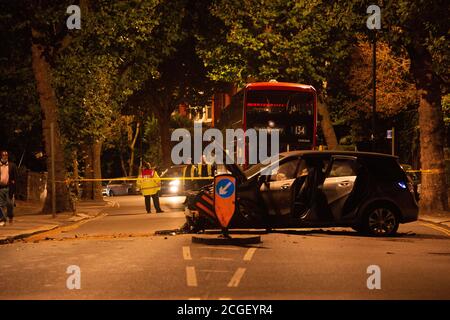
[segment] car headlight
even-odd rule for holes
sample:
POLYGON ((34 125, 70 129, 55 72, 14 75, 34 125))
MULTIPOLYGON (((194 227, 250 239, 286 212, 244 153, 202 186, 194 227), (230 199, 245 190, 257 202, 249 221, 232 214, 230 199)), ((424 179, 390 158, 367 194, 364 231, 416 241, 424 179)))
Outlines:
POLYGON ((170 186, 169 191, 174 193, 178 192, 178 186, 170 186))
POLYGON ((173 180, 169 182, 169 185, 172 186, 179 186, 180 184, 180 180, 173 180))

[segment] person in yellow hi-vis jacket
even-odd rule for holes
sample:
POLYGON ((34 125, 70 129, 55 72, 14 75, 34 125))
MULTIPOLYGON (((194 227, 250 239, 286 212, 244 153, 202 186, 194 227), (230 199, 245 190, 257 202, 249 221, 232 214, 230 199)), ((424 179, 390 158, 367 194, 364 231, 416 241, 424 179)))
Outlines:
POLYGON ((155 168, 152 168, 150 163, 146 162, 146 165, 141 171, 137 181, 137 186, 140 188, 141 192, 145 199, 145 204, 147 213, 151 213, 151 199, 152 197, 156 212, 156 213, 160 213, 165 212, 160 208, 159 197, 159 193, 161 186, 161 180, 155 168))

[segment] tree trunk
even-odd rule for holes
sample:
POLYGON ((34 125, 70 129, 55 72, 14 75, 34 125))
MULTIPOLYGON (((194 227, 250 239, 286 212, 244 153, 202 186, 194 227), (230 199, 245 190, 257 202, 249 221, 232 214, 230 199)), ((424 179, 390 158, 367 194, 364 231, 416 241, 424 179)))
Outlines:
MULTIPOLYGON (((101 179, 101 154, 102 142, 98 141, 94 143, 85 147, 86 158, 85 163, 85 177, 88 179, 101 179)), ((85 181, 83 184, 83 194, 82 196, 83 200, 102 200, 102 188, 101 181, 85 181)))
MULTIPOLYGON (((93 179, 94 177, 93 162, 93 156, 92 147, 89 143, 83 146, 84 169, 84 177, 87 179, 93 179)), ((92 200, 94 192, 93 183, 89 181, 83 181, 83 188, 82 199, 85 200, 92 200)))
POLYGON ((160 130, 162 158, 163 166, 168 168, 171 164, 172 166, 171 153, 171 140, 169 124, 170 120, 170 115, 167 117, 158 117, 158 123, 160 130))
MULTIPOLYGON (((101 169, 101 159, 102 141, 97 141, 93 144, 92 149, 93 158, 92 156, 93 175, 94 179, 98 179, 100 180, 102 178, 101 169)), ((92 199, 95 200, 103 200, 102 191, 102 186, 101 181, 96 181, 93 184, 93 195, 92 199)))
POLYGON ((318 111, 321 116, 322 116, 321 125, 324 136, 329 150, 334 150, 339 149, 339 145, 338 144, 336 135, 333 126, 328 109, 326 104, 318 100, 317 104, 318 106, 318 111))
POLYGON ((420 207, 421 213, 432 213, 437 210, 448 210, 448 200, 445 170, 444 151, 443 116, 441 102, 441 93, 438 80, 432 69, 432 59, 431 55, 425 47, 418 46, 408 48, 408 52, 411 60, 411 70, 415 79, 416 87, 420 93, 419 116, 420 138, 420 148, 421 170, 433 170, 429 172, 422 172, 421 190, 420 199, 420 207))
MULTIPOLYGON (((57 181, 55 193, 56 199, 56 212, 73 211, 74 207, 70 195, 68 188, 64 182, 66 178, 66 169, 57 116, 57 102, 54 90, 51 83, 51 69, 43 54, 44 50, 43 46, 33 43, 31 48, 32 54, 32 67, 36 82, 42 113, 42 118, 43 135, 45 143, 45 150, 47 158, 48 181, 47 196, 41 213, 52 213, 52 190, 50 182, 53 180, 51 169, 51 156, 50 124, 54 122, 54 146, 55 180, 57 181)), ((32 34, 35 39, 38 35, 38 33, 33 28, 32 34)))
POLYGON ((131 142, 130 147, 130 151, 129 170, 129 176, 133 176, 134 170, 134 165, 135 151, 135 147, 137 139, 139 135, 140 127, 140 123, 138 122, 137 121, 135 134, 131 142))
POLYGON ((127 175, 127 171, 125 165, 125 163, 122 152, 121 150, 119 154, 120 160, 120 162, 123 175, 125 178, 127 175))
POLYGON ((77 198, 80 194, 79 181, 78 182, 79 176, 79 171, 78 154, 77 150, 75 150, 72 152, 73 162, 73 179, 75 180, 73 183, 74 192, 75 192, 77 198))

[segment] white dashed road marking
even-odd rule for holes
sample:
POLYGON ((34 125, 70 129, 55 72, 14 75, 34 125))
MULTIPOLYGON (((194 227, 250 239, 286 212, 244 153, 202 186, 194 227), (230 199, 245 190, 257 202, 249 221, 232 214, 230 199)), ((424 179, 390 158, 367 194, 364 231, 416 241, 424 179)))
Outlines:
POLYGON ((187 285, 191 287, 197 287, 197 279, 196 274, 195 267, 189 266, 190 267, 186 267, 186 273, 187 285))
POLYGON ((244 274, 246 270, 246 268, 238 268, 237 270, 231 279, 227 286, 230 287, 238 287, 239 284, 241 279, 244 274))
POLYGON ((230 261, 234 259, 230 258, 216 257, 215 257, 201 257, 201 259, 208 260, 213 260, 226 261, 230 261))
POLYGON ((236 251, 241 249, 238 248, 229 247, 213 246, 209 247, 207 246, 200 246, 202 247, 198 247, 202 249, 219 250, 229 250, 236 251))
POLYGON ((192 260, 191 254, 190 251, 190 247, 188 246, 183 246, 183 256, 184 260, 192 260))
POLYGON ((228 273, 231 271, 225 270, 217 270, 205 269, 201 269, 197 271, 201 272, 214 273, 228 273))
POLYGON ((250 248, 246 253, 243 259, 245 261, 250 261, 252 258, 257 248, 250 248))

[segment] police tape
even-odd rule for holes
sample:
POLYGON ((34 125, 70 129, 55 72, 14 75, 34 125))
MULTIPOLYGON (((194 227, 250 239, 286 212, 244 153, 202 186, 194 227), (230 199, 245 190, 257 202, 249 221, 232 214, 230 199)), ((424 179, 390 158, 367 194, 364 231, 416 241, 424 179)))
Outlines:
MULTIPOLYGON (((101 182, 105 181, 109 182, 120 181, 126 181, 149 180, 154 180, 152 179, 164 181, 177 180, 188 180, 192 181, 197 180, 213 180, 215 177, 209 176, 207 177, 175 177, 145 178, 109 178, 93 179, 85 178, 73 179, 69 178, 64 181, 54 181, 57 183, 64 183, 69 184, 75 182, 101 182)), ((445 170, 437 169, 419 169, 417 170, 405 170, 405 172, 410 173, 435 174, 440 174, 445 173, 445 170)))
POLYGON ((191 180, 189 181, 198 180, 212 180, 215 178, 211 176, 208 177, 174 177, 144 178, 143 177, 137 178, 99 178, 95 179, 85 178, 74 179, 70 178, 63 181, 59 180, 55 181, 55 183, 64 183, 69 184, 75 182, 101 182, 105 181, 109 182, 120 181, 128 181, 147 180, 145 181, 152 180, 160 180, 164 181, 177 180, 191 180))
POLYGON ((417 170, 405 170, 405 172, 410 173, 417 173, 434 174, 440 174, 445 173, 445 170, 439 169, 421 169, 417 170))

